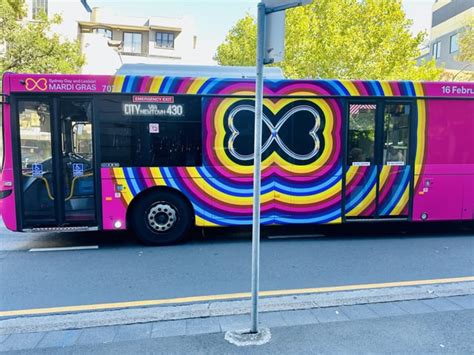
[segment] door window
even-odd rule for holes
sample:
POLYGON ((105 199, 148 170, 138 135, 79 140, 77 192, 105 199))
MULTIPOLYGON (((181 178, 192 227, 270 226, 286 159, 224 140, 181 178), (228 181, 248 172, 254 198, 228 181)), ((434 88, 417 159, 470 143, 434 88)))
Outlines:
POLYGON ((95 196, 94 179, 93 156, 92 125, 92 106, 90 100, 70 99, 65 99, 61 101, 61 120, 63 183, 64 213, 65 222, 71 224, 92 223, 95 219, 95 196))
POLYGON ((20 101, 18 105, 21 155, 21 169, 23 188, 23 205, 25 220, 28 222, 55 218, 54 201, 54 184, 52 154, 51 136, 50 113, 50 107, 48 103, 44 101, 20 101))
POLYGON ((385 108, 384 117, 384 135, 383 158, 383 165, 402 166, 407 165, 408 153, 410 105, 408 104, 387 104, 385 108))
POLYGON ((359 166, 370 166, 374 164, 375 125, 376 111, 376 104, 361 104, 350 104, 349 108, 350 110, 348 145, 348 165, 359 166))

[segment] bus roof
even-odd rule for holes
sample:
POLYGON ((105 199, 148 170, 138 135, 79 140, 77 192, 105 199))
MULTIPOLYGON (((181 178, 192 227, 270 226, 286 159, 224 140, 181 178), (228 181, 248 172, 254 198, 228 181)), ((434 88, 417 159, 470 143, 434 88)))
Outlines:
MULTIPOLYGON (((218 78, 241 79, 255 79, 256 75, 256 68, 247 66, 216 66, 194 65, 177 65, 155 64, 125 64, 120 67, 116 74, 119 75, 157 76, 184 77, 211 77, 218 78)), ((285 79, 282 69, 277 67, 264 67, 264 77, 268 79, 285 79)))

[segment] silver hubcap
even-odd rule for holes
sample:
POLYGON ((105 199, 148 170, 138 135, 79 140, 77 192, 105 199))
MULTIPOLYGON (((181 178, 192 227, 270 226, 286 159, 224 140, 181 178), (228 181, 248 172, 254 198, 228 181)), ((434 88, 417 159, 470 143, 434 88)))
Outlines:
POLYGON ((149 224, 151 228, 158 232, 165 232, 172 228, 175 224, 177 220, 176 211, 172 206, 168 204, 163 202, 159 202, 152 206, 148 213, 147 219, 149 224))

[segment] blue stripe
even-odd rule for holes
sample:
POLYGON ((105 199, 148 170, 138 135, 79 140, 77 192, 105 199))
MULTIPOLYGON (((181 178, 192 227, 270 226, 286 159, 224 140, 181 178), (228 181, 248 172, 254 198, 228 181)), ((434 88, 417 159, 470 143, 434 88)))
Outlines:
POLYGON ((123 169, 128 185, 132 187, 131 188, 133 196, 135 196, 141 191, 138 186, 136 182, 136 179, 133 178, 133 170, 130 168, 125 168, 123 169))
POLYGON ((126 75, 122 86, 122 92, 127 92, 128 83, 129 83, 130 78, 127 74, 127 77, 126 75))
POLYGON ((130 76, 130 78, 127 85, 126 92, 132 92, 133 90, 134 83, 136 80, 136 76, 130 76))
POLYGON ((381 86, 379 82, 371 80, 369 83, 373 89, 374 92, 376 96, 383 96, 383 91, 381 86))
MULTIPOLYGON (((269 181, 267 179, 262 185, 262 193, 266 193, 271 192, 272 189, 276 189, 278 192, 285 193, 297 196, 304 196, 317 193, 325 190, 340 182, 342 173, 342 169, 340 166, 334 174, 327 174, 331 177, 322 181, 317 181, 316 185, 309 187, 301 188, 296 186, 288 185, 288 182, 284 182, 276 177, 269 181)), ((197 169, 203 179, 210 185, 216 189, 234 196, 245 197, 249 197, 253 195, 253 182, 249 183, 247 188, 237 184, 233 185, 228 182, 224 183, 216 178, 211 178, 212 174, 210 174, 206 167, 199 167, 197 169)))
POLYGON ((174 79, 175 78, 167 78, 167 80, 166 85, 163 81, 163 84, 165 84, 164 89, 161 91, 164 93, 169 93, 170 88, 173 83, 174 79))
MULTIPOLYGON (((214 212, 214 213, 209 212, 208 208, 202 208, 196 201, 190 200, 199 216, 206 216, 202 217, 216 224, 227 223, 233 225, 245 225, 249 224, 252 218, 251 216, 247 217, 240 217, 244 220, 237 219, 237 217, 231 218, 226 218, 226 215, 214 212)), ((165 179, 167 186, 170 186, 184 193, 186 190, 182 188, 177 180, 173 179, 168 168, 164 168, 162 171, 164 179, 165 179)), ((273 221, 273 217, 262 217, 262 222, 269 222, 269 219, 273 221)))
POLYGON ((325 223, 330 221, 341 216, 341 211, 342 210, 338 209, 333 212, 320 216, 308 218, 302 218, 302 219, 295 217, 284 217, 276 216, 275 221, 277 223, 287 224, 296 223, 302 223, 300 224, 309 223, 325 223))
POLYGON ((400 183, 396 190, 394 195, 392 196, 390 200, 380 214, 383 215, 388 215, 394 208, 398 202, 401 198, 406 187, 408 182, 410 170, 410 167, 406 167, 402 178, 402 183, 400 183))
POLYGON ((343 91, 345 96, 351 96, 349 92, 345 86, 338 80, 337 80, 335 81, 334 81, 339 88, 343 91))
POLYGON ((330 81, 320 81, 320 83, 326 84, 328 85, 336 91, 337 95, 344 96, 347 94, 338 86, 336 81, 332 81, 332 80, 330 81))
POLYGON ((214 80, 204 89, 203 89, 201 93, 204 94, 213 93, 215 91, 214 88, 216 86, 221 83, 221 80, 219 80, 215 78, 211 79, 214 80))
POLYGON ((218 79, 210 78, 199 88, 199 89, 197 93, 200 94, 207 92, 208 87, 215 84, 213 83, 218 79))
POLYGON ((352 197, 350 201, 347 205, 346 208, 346 212, 350 211, 362 201, 368 193, 368 192, 373 186, 375 182, 376 174, 376 169, 373 167, 368 180, 366 184, 362 190, 353 198, 352 197))

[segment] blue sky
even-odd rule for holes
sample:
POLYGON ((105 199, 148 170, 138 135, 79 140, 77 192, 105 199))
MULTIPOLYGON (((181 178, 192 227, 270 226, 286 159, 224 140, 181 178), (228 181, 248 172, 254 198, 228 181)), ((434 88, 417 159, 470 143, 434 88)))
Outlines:
MULTIPOLYGON (((129 1, 107 0, 89 0, 90 7, 106 7, 121 15, 150 17, 154 16, 177 17, 188 16, 193 17, 198 38, 198 45, 209 61, 212 57, 217 47, 224 39, 227 32, 235 22, 247 13, 255 14, 258 0, 172 0, 147 0, 129 1)), ((412 30, 415 33, 425 29, 429 29, 431 22, 431 7, 435 0, 403 0, 403 4, 409 18, 415 21, 412 30)))

